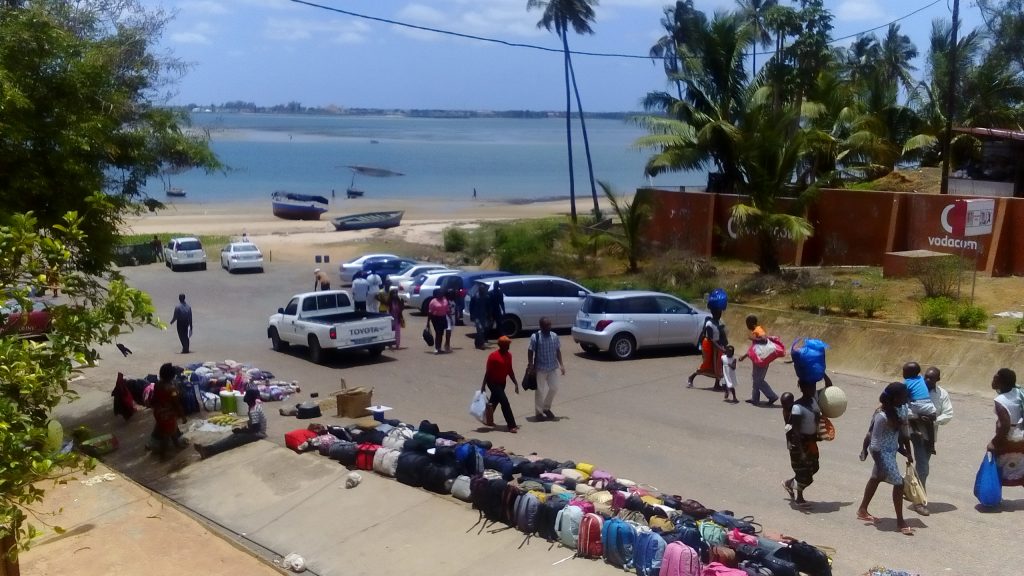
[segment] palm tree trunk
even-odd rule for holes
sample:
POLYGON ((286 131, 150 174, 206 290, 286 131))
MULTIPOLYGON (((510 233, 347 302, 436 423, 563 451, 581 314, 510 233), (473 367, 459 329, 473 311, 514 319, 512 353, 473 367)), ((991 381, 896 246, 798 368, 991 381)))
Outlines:
POLYGON ((568 31, 562 30, 561 35, 563 40, 564 60, 565 91, 566 93, 566 124, 570 193, 571 215, 571 221, 576 224, 577 218, 575 191, 575 186, 572 143, 571 114, 570 66, 569 50, 566 35, 568 31))
POLYGON ((758 259, 759 271, 764 274, 777 275, 782 271, 778 260, 777 247, 777 242, 774 234, 774 230, 764 228, 758 232, 758 259))
POLYGON ((579 113, 587 163, 589 179, 592 195, 594 216, 597 221, 601 219, 599 203, 597 194, 591 155, 589 147, 589 140, 583 112, 573 66, 568 51, 567 53, 567 61, 569 66, 572 85, 577 103, 577 108, 579 113))

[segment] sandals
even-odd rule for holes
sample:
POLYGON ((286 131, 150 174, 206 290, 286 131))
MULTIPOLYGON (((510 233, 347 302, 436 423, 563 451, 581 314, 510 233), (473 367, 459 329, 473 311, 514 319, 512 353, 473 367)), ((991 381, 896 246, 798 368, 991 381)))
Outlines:
POLYGON ((792 501, 795 497, 794 489, 793 488, 789 481, 783 481, 782 485, 786 491, 790 499, 792 501))
POLYGON ((913 528, 909 526, 904 526, 900 528, 899 529, 900 533, 906 536, 913 536, 915 533, 913 528))
POLYGON ((867 523, 874 524, 878 522, 878 518, 875 517, 870 514, 865 514, 857 513, 857 519, 867 523))

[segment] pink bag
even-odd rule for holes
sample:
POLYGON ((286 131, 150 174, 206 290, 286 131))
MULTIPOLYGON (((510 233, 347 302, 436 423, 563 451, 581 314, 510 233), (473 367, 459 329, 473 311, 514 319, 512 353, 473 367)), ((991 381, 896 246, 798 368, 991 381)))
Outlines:
POLYGON ((574 499, 569 502, 568 506, 576 506, 582 509, 585 514, 590 513, 595 513, 595 508, 594 503, 586 500, 578 499, 574 499))
POLYGON ((560 483, 564 483, 565 479, 563 475, 555 473, 548 472, 540 474, 539 478, 544 481, 549 482, 560 483))
POLYGON ((625 507, 626 500, 629 496, 629 493, 624 491, 614 491, 612 494, 612 509, 619 510, 625 507))
POLYGON ((726 534, 729 546, 734 547, 734 548, 745 544, 754 546, 758 546, 758 537, 744 533, 734 527, 733 529, 726 534))
POLYGON ((704 566, 701 576, 747 576, 748 572, 737 568, 732 568, 716 562, 712 562, 709 564, 704 566))
POLYGON ((591 480, 613 480, 614 476, 610 473, 604 470, 599 469, 595 469, 591 475, 591 480))
POLYGON ((752 343, 748 351, 748 356, 752 363, 760 368, 768 365, 773 361, 778 358, 784 357, 786 353, 786 348, 781 339, 775 336, 769 336, 766 343, 752 343))

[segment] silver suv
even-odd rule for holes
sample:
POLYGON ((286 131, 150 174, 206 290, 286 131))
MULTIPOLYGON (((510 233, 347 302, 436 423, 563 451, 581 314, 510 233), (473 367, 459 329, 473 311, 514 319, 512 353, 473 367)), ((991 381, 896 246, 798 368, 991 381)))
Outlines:
MULTIPOLYGON (((499 322, 500 334, 512 337, 524 330, 538 330, 541 317, 549 318, 554 329, 567 329, 573 326, 578 312, 585 299, 591 294, 590 290, 572 281, 560 277, 539 275, 522 275, 489 278, 475 282, 486 284, 489 290, 493 289, 493 284, 499 281, 504 298, 505 313, 499 322)), ((465 308, 467 316, 471 307, 471 298, 477 292, 472 288, 467 295, 465 308)))
POLYGON ((573 340, 586 352, 608 351, 615 359, 629 359, 640 349, 648 348, 692 346, 697 344, 706 319, 710 314, 675 297, 664 293, 644 291, 615 291, 590 294, 577 314, 572 331, 573 340))

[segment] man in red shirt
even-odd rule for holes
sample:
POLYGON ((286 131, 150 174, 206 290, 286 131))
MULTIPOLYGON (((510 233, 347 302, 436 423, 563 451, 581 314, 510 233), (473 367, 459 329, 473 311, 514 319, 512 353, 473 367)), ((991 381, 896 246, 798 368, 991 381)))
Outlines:
POLYGON ((515 393, 519 394, 519 384, 513 368, 511 355, 509 351, 511 340, 506 336, 501 336, 498 341, 498 348, 487 357, 485 373, 480 391, 489 390, 489 400, 486 413, 486 425, 494 427, 493 415, 495 408, 500 405, 510 433, 516 433, 518 429, 508 398, 505 391, 507 378, 511 378, 515 386, 515 393))

